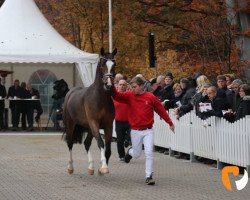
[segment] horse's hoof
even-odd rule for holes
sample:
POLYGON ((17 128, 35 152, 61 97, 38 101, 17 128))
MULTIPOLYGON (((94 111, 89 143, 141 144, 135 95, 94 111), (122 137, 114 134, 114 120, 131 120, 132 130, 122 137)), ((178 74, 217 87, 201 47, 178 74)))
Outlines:
POLYGON ((104 174, 109 173, 109 169, 107 168, 101 168, 98 170, 99 174, 99 175, 103 175, 104 174))
POLYGON ((88 169, 88 175, 94 175, 94 169, 88 169))
POLYGON ((68 169, 68 174, 73 174, 74 170, 75 169, 68 169))

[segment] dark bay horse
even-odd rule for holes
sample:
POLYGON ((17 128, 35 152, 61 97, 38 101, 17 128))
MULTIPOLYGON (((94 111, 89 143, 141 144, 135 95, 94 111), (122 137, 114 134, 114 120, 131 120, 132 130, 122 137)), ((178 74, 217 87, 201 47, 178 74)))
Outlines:
POLYGON ((67 143, 70 153, 70 158, 68 168, 68 173, 72 174, 74 170, 73 166, 72 149, 74 143, 82 143, 82 139, 85 132, 87 132, 87 136, 84 141, 85 148, 87 152, 89 165, 88 170, 89 175, 94 175, 94 163, 90 149, 93 137, 96 139, 101 152, 101 166, 98 171, 101 175, 109 172, 108 165, 107 166, 111 153, 111 142, 112 136, 114 115, 115 113, 113 102, 111 98, 113 83, 114 68, 116 64, 114 58, 117 52, 117 48, 111 53, 106 53, 102 47, 100 54, 101 56, 96 71, 94 83, 87 88, 83 88, 79 87, 71 89, 67 94, 65 98, 63 113, 63 120, 65 127, 65 132, 64 137, 67 143), (105 144, 100 134, 99 129, 104 129, 105 144))

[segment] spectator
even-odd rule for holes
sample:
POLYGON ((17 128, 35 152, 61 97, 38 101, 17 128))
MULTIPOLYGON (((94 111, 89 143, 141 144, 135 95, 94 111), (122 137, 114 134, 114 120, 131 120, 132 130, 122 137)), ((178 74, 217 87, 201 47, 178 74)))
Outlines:
POLYGON ((6 97, 6 90, 5 86, 1 84, 1 77, 0 80, 0 130, 5 129, 4 120, 5 104, 4 98, 6 97))
MULTIPOLYGON (((117 148, 120 161, 124 161, 125 153, 125 148, 130 142, 130 126, 128 120, 128 112, 129 108, 127 104, 123 103, 113 100, 115 108, 115 127, 117 138, 117 148)), ((123 92, 127 91, 127 82, 124 80, 120 80, 118 86, 117 91, 119 92, 123 92)))
POLYGON ((181 100, 183 96, 183 91, 180 83, 175 83, 173 87, 174 97, 175 98, 169 101, 164 104, 165 109, 176 108, 180 107, 181 105, 181 100))
POLYGON ((160 75, 156 78, 156 82, 155 86, 156 88, 153 93, 158 99, 161 99, 162 95, 162 90, 166 85, 164 79, 165 81, 165 76, 161 75, 160 75))
POLYGON ((233 94, 233 98, 232 111, 235 113, 236 112, 241 100, 241 98, 239 92, 240 85, 244 84, 243 83, 240 79, 236 79, 232 82, 231 86, 233 94))
POLYGON ((239 92, 241 99, 241 101, 238 107, 236 114, 236 120, 238 120, 246 116, 246 115, 250 115, 250 85, 244 84, 243 83, 240 87, 239 92))
POLYGON ((154 119, 153 115, 155 110, 169 125, 172 131, 174 131, 174 126, 172 122, 164 108, 159 100, 152 94, 148 92, 145 92, 143 87, 144 81, 140 77, 136 77, 132 79, 131 84, 132 91, 124 92, 118 92, 115 88, 113 89, 114 95, 114 100, 128 104, 130 108, 128 114, 128 119, 131 126, 131 136, 132 148, 130 148, 125 156, 125 162, 129 163, 132 158, 137 158, 141 155, 142 149, 142 144, 144 144, 145 153, 146 161, 145 165, 146 183, 148 185, 154 185, 155 183, 152 177, 153 171, 153 131, 152 127, 154 119))
POLYGON ((29 99, 30 97, 28 93, 28 90, 26 88, 26 83, 24 82, 22 82, 20 86, 21 92, 20 98, 24 100, 20 100, 19 105, 20 103, 20 107, 21 121, 21 126, 23 130, 26 130, 27 125, 26 123, 26 119, 28 115, 28 111, 30 110, 30 106, 28 101, 23 99, 29 99))
POLYGON ((227 88, 227 86, 226 77, 223 75, 218 75, 217 78, 217 84, 218 88, 217 95, 219 98, 225 98, 226 96, 227 101, 229 104, 230 108, 232 108, 233 100, 233 92, 227 88))
POLYGON ((124 79, 124 77, 121 73, 117 73, 115 76, 114 81, 114 85, 117 89, 118 88, 118 84, 121 79, 124 79))
POLYGON ((176 108, 174 112, 176 113, 177 119, 185 114, 189 112, 193 109, 193 105, 191 103, 192 97, 195 95, 196 91, 196 85, 193 84, 194 80, 190 77, 189 79, 185 79, 181 80, 181 82, 185 81, 186 86, 186 91, 181 100, 181 106, 177 108, 176 108), (186 83, 186 81, 187 81, 189 82, 186 83))
POLYGON ((52 106, 49 116, 51 119, 54 125, 53 126, 56 130, 60 130, 61 128, 59 122, 61 120, 62 120, 63 105, 64 101, 64 96, 63 98, 55 99, 54 98, 52 106))
POLYGON ((21 92, 20 83, 18 79, 17 78, 14 82, 14 85, 10 87, 8 91, 7 98, 10 99, 9 108, 10 106, 11 112, 12 130, 15 131, 17 131, 18 126, 20 118, 20 101, 15 101, 21 97, 21 92))
POLYGON ((40 116, 42 115, 43 111, 40 100, 40 94, 38 90, 32 87, 32 86, 29 82, 27 85, 27 89, 29 93, 32 98, 33 99, 37 99, 33 101, 32 102, 33 110, 36 110, 37 113, 35 117, 35 121, 38 123, 40 120, 40 116))
POLYGON ((168 72, 166 75, 164 80, 165 84, 164 88, 161 91, 161 101, 163 102, 164 100, 168 100, 170 101, 174 99, 173 87, 174 83, 173 78, 174 80, 174 78, 171 72, 168 72))
POLYGON ((222 97, 217 96, 217 90, 215 86, 211 86, 207 89, 206 93, 207 92, 208 99, 205 103, 210 105, 205 107, 207 107, 208 108, 201 110, 202 114, 202 119, 205 119, 211 116, 223 117, 223 110, 228 110, 229 108, 229 106, 225 98, 220 98, 222 97))
POLYGON ((228 89, 232 89, 232 85, 231 85, 235 78, 233 74, 224 74, 224 75, 226 78, 226 84, 228 89))

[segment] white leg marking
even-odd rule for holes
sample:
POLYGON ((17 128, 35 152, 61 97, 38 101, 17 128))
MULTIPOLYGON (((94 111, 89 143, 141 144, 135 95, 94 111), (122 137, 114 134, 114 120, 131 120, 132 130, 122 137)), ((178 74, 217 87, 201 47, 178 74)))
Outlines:
POLYGON ((105 151, 102 147, 101 150, 101 161, 102 167, 100 168, 107 168, 108 167, 106 162, 105 151))
POLYGON ((88 154, 88 159, 89 165, 88 169, 94 170, 94 161, 91 153, 89 149, 87 156, 88 154))
POLYGON ((69 151, 70 153, 70 158, 68 166, 68 173, 72 174, 74 170, 73 165, 72 151, 73 150, 69 151))

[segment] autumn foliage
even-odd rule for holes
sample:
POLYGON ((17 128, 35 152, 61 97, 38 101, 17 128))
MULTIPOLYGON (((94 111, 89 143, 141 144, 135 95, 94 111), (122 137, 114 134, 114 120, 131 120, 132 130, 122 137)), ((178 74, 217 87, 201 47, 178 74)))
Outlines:
MULTIPOLYGON (((192 74, 195 72, 200 71, 211 77, 224 73, 232 73, 240 75, 241 69, 239 62, 239 50, 236 46, 235 39, 239 33, 238 26, 232 25, 227 15, 227 6, 223 0, 208 0, 204 1, 196 0, 125 0, 117 0, 113 2, 112 10, 113 20, 113 46, 118 48, 117 61, 118 71, 131 77, 138 73, 142 73, 148 78, 170 71, 178 78, 192 74), (149 68, 148 53, 148 31, 154 32, 155 36, 155 41, 157 61, 157 69, 149 68)), ((50 22, 65 38, 84 51, 98 53, 102 46, 108 48, 108 0, 35 0, 39 7, 50 22)), ((244 33, 249 34, 249 30, 244 33)))

